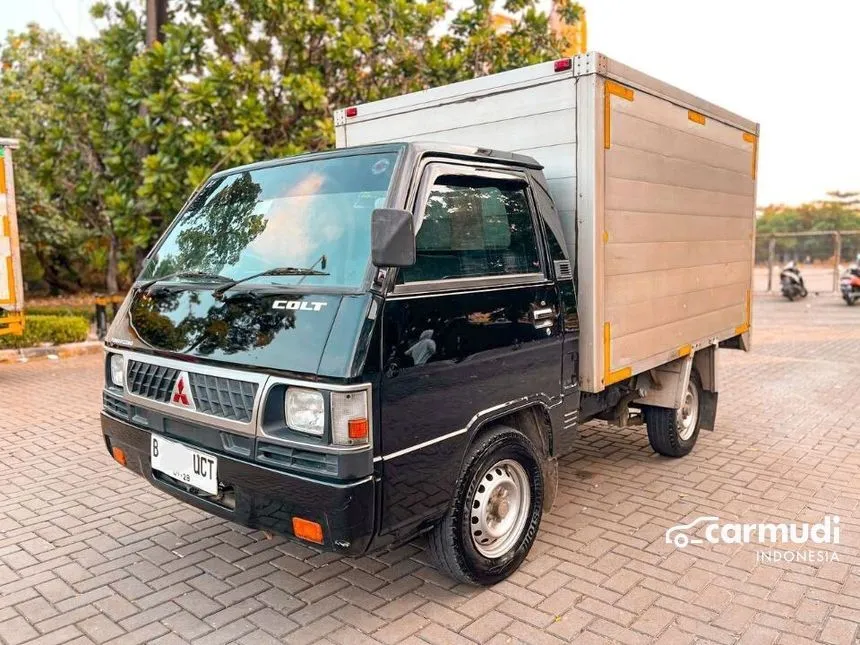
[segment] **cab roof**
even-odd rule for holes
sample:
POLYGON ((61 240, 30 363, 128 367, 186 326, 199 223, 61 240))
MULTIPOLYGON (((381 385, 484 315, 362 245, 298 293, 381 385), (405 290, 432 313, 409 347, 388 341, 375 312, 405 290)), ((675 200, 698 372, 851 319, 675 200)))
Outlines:
POLYGON ((358 154, 367 154, 383 152, 398 152, 406 150, 419 157, 430 153, 447 157, 466 159, 495 160, 506 164, 542 170, 543 166, 530 156, 493 149, 434 142, 394 142, 392 143, 374 144, 342 148, 323 152, 309 153, 252 163, 227 169, 214 173, 210 179, 241 172, 245 172, 301 162, 358 154))

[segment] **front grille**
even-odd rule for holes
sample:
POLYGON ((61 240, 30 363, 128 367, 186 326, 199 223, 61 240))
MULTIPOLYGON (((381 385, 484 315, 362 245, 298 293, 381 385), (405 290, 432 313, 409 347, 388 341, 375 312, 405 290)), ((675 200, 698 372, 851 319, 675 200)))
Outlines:
POLYGON ((132 360, 128 364, 127 378, 129 391, 136 395, 155 400, 164 403, 168 403, 177 378, 179 370, 153 364, 132 360))
MULTIPOLYGON (((256 383, 214 376, 201 373, 189 372, 188 377, 192 397, 197 411, 230 420, 246 423, 251 422, 257 387, 256 383)), ((130 359, 128 363, 127 379, 129 391, 133 394, 163 403, 170 403, 171 395, 181 370, 130 359)))
POLYGON ((198 411, 227 419, 234 420, 247 423, 251 421, 253 408, 257 387, 255 383, 219 377, 198 373, 188 373, 193 397, 198 411))

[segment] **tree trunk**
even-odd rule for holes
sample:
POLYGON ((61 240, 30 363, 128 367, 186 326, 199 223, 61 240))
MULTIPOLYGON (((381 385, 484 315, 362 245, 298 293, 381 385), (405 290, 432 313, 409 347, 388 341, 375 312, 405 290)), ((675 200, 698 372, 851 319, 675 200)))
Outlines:
POLYGON ((109 236, 109 245, 107 262, 106 287, 109 295, 118 293, 118 242, 115 234, 111 233, 109 236))

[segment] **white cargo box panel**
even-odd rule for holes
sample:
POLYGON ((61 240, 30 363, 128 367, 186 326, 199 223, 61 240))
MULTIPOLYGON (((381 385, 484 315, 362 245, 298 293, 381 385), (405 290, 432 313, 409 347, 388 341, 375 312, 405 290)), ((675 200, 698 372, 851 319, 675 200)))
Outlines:
POLYGON ((12 150, 18 147, 18 140, 0 138, 0 309, 9 312, 20 313, 23 309, 23 285, 18 237, 12 158, 12 150))
POLYGON ((755 209, 755 178, 759 125, 594 52, 576 57, 569 69, 557 71, 554 61, 358 106, 356 116, 347 117, 344 109, 335 113, 337 147, 400 141, 444 142, 528 154, 542 164, 563 224, 571 258, 577 257, 578 311, 580 319, 580 385, 591 393, 706 346, 741 334, 743 348, 749 348, 755 209))

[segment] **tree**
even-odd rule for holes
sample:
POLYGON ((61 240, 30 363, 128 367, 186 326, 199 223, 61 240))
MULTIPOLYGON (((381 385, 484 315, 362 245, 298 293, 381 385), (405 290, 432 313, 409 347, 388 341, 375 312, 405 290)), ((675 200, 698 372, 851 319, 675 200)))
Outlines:
MULTIPOLYGON (((852 206, 855 193, 840 193, 835 191, 828 194, 837 199, 804 204, 795 207, 777 206, 767 206, 756 222, 757 248, 757 255, 759 259, 767 258, 767 245, 771 233, 795 233, 813 231, 860 231, 860 211, 852 206)), ((777 237, 776 254, 781 258, 802 260, 808 257, 814 260, 826 260, 833 256, 834 245, 832 235, 808 237, 777 237)), ((860 250, 860 240, 855 236, 845 236, 842 241, 842 258, 854 257, 860 250)))
POLYGON ((57 256, 80 255, 89 242, 97 242, 91 249, 105 249, 104 278, 107 289, 114 293, 118 288, 121 247, 137 241, 148 243, 154 230, 133 200, 139 164, 129 163, 129 150, 136 142, 119 109, 111 109, 125 98, 119 68, 129 65, 137 53, 131 30, 136 24, 129 14, 125 28, 124 43, 110 41, 110 33, 96 40, 79 40, 72 45, 54 33, 32 26, 24 34, 10 36, 1 54, 3 71, 0 81, 0 103, 5 106, 0 122, 0 130, 24 140, 18 161, 18 190, 33 201, 20 200, 25 251, 31 250, 30 242, 50 242, 41 232, 57 227, 53 242, 64 239, 77 245, 76 249, 53 247, 57 256), (142 228, 146 233, 136 239, 132 233, 142 228))
MULTIPOLYGON (((60 217, 70 233, 61 239, 40 241, 54 262, 70 252, 73 265, 96 259, 108 291, 114 292, 140 268, 142 258, 188 197, 213 170, 262 159, 324 149, 333 145, 332 109, 555 58, 565 45, 550 31, 548 16, 537 9, 538 0, 506 0, 503 7, 514 15, 509 29, 493 29, 492 0, 479 0, 446 20, 446 0, 176 0, 171 2, 163 40, 147 48, 141 7, 124 2, 98 3, 92 13, 103 26, 97 38, 70 43, 33 25, 25 34, 10 35, 0 51, 0 104, 13 106, 0 116, 0 133, 22 137, 22 193, 39 201, 39 205, 21 204, 25 251, 47 219, 60 217)), ((578 5, 556 1, 557 10, 574 20, 578 5)))

